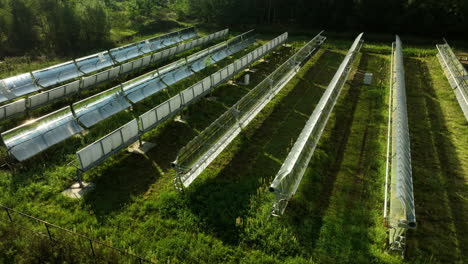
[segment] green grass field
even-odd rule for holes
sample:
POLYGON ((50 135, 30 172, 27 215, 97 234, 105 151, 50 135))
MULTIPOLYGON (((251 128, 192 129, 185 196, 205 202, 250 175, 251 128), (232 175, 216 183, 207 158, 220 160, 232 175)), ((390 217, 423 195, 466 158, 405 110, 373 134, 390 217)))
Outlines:
MULTIPOLYGON (((20 166, 0 170, 0 203, 160 263, 464 263, 468 257, 468 191, 468 125, 435 56, 437 49, 412 47, 405 50, 405 62, 414 186, 418 229, 409 232, 406 258, 386 253, 387 234, 383 224, 383 208, 391 43, 365 45, 342 92, 297 193, 281 218, 269 217, 273 198, 268 188, 352 43, 328 39, 325 47, 312 56, 295 78, 281 91, 185 192, 175 191, 173 183, 175 172, 170 166, 178 151, 290 56, 308 37, 292 37, 293 48, 282 47, 267 58, 268 62, 256 64, 250 86, 222 85, 210 95, 218 100, 203 99, 186 110, 188 123, 168 121, 146 135, 143 140, 155 143, 156 147, 144 156, 122 152, 85 175, 85 180, 96 184, 96 188, 82 200, 70 200, 59 193, 73 182, 75 169, 67 165, 74 157, 76 151, 116 128, 132 117, 130 113, 119 114, 93 130, 85 137, 75 137, 20 166), (373 85, 362 85, 362 79, 365 72, 374 72, 373 85)), ((45 227, 15 218, 15 224, 8 223, 6 214, 0 210, 0 263, 92 263, 86 245, 70 236, 63 237, 64 242, 52 243, 48 238, 31 233, 26 227, 45 233, 45 227)), ((174 87, 168 93, 173 94, 238 58, 239 54, 174 87)), ((101 263, 132 263, 113 252, 95 248, 101 263)), ((167 99, 169 95, 160 95, 142 103, 139 113, 167 99)), ((54 237, 60 237, 60 232, 52 231, 54 237)), ((2 150, 1 158, 5 160, 6 152, 2 150)))

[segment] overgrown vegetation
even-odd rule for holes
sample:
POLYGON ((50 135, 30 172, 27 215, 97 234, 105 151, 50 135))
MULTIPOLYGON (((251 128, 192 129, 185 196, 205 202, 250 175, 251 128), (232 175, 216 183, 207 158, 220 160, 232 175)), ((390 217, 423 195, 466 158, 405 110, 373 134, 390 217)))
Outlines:
MULTIPOLYGON (((70 200, 59 193, 74 181, 75 169, 68 164, 75 159, 76 151, 205 77, 257 47, 259 43, 206 69, 137 105, 132 112, 122 112, 91 129, 87 135, 74 137, 25 163, 0 169, 0 203, 161 263, 463 263, 468 257, 467 197, 468 163, 468 125, 435 57, 437 52, 434 46, 413 46, 405 48, 405 60, 415 197, 418 229, 409 233, 406 261, 386 252, 386 231, 383 225, 383 197, 388 97, 391 46, 383 41, 366 44, 342 93, 298 191, 282 218, 269 217, 273 198, 267 189, 352 43, 329 38, 324 47, 315 54, 297 75, 187 190, 178 193, 173 187, 174 171, 170 165, 182 147, 235 103, 308 40, 312 36, 291 36, 292 48, 280 47, 263 62, 255 64, 250 85, 225 84, 183 112, 188 123, 169 120, 144 136, 144 140, 155 143, 156 147, 143 157, 123 151, 85 175, 85 180, 96 184, 96 188, 82 200, 70 200), (373 85, 361 85, 364 72, 374 72, 373 85)), ((392 30, 396 26, 388 22, 395 12, 407 11, 397 24, 402 25, 426 12, 423 20, 430 24, 435 19, 442 23, 431 32, 437 33, 447 23, 463 21, 458 12, 467 8, 462 0, 441 8, 441 1, 388 1, 378 7, 387 10, 382 17, 364 16, 381 1, 336 1, 351 8, 334 8, 324 1, 290 1, 286 7, 282 1, 147 0, 118 1, 0 0, 0 54, 22 54, 33 51, 62 54, 86 53, 132 38, 137 33, 149 33, 136 38, 148 37, 156 31, 180 26, 176 21, 197 19, 209 23, 230 24, 242 22, 256 24, 288 23, 319 26, 348 25, 349 29, 373 29, 392 30), (30 41, 15 47, 18 38, 30 41), (92 14, 97 21, 84 21, 92 14), (104 23, 102 28, 96 28, 96 23, 104 23), (313 18, 306 21, 305 13, 313 18)), ((8 223, 6 213, 0 210, 0 263, 92 263, 87 243, 66 236, 61 243, 50 242, 46 236, 34 234, 27 229, 45 233, 44 226, 28 221, 8 223)), ((66 105, 89 94, 84 94, 1 124, 2 131, 66 105)), ((42 64, 60 62, 26 57, 10 59, 15 66, 14 72, 24 72, 42 64)), ((130 263, 111 251, 96 249, 100 263, 130 263)), ((6 161, 6 150, 1 148, 0 159, 6 161)), ((91 93, 122 81, 97 87, 91 93)), ((410 32, 422 22, 404 28, 410 32)), ((455 27, 453 32, 463 32, 464 28, 455 27)))
POLYGON ((167 31, 177 28, 184 27, 177 20, 176 6, 173 0, 41 0, 0 0, 0 58, 26 55, 25 60, 40 60, 42 56, 48 56, 48 61, 58 56, 75 57, 87 55, 91 52, 95 52, 110 48, 119 44, 133 39, 141 34, 148 35, 163 31, 167 31))
MULTIPOLYGON (((77 149, 92 142, 131 118, 132 114, 125 111, 92 130, 87 136, 73 138, 21 166, 0 171, 0 202, 19 210, 162 263, 437 263, 441 262, 462 263, 466 259, 468 231, 466 225, 467 202, 468 126, 436 59, 434 48, 410 48, 405 50, 405 55, 416 208, 419 224, 418 229, 409 233, 407 260, 386 253, 386 231, 383 226, 383 189, 385 170, 386 124, 391 45, 373 44, 365 46, 343 91, 298 191, 282 218, 270 218, 272 197, 267 189, 341 62, 351 42, 328 39, 326 48, 318 51, 297 75, 185 192, 177 192, 173 187, 174 172, 170 165, 179 150, 290 56, 294 49, 281 47, 264 62, 256 64, 249 87, 227 84, 216 89, 210 96, 189 107, 184 113, 188 118, 188 123, 169 121, 145 136, 144 140, 157 144, 145 157, 122 152, 84 176, 97 186, 85 199, 78 201, 66 198, 59 193, 72 183, 75 169, 67 165, 77 149), (361 85, 364 72, 374 72, 373 85, 361 85)), ((27 222, 10 225, 4 212, 0 210, 0 263, 35 263, 92 262, 83 251, 84 245, 67 237, 66 245, 50 243, 46 237, 34 235, 24 227, 44 232, 44 227, 27 222)), ((135 109, 139 113, 153 107, 175 93, 245 54, 246 50, 171 88, 168 94, 161 94, 145 101, 135 109)), ((97 251, 103 263, 127 263, 109 251, 97 251)), ((292 37, 291 43, 296 50, 311 36, 292 37)))
POLYGON ((6 55, 19 55, 28 52, 36 56, 45 51, 49 53, 54 52, 61 55, 66 54, 76 55, 81 51, 87 51, 110 46, 110 31, 111 27, 105 5, 100 1, 89 1, 33 0, 0 0, 0 58, 6 55))
POLYGON ((468 127, 454 94, 436 58, 434 57, 422 59, 413 57, 407 59, 405 65, 407 72, 408 110, 410 122, 411 141, 416 210, 420 224, 417 231, 413 232, 409 238, 410 246, 410 254, 426 261, 431 260, 435 262, 450 263, 461 263, 466 262, 468 249, 468 229, 466 220, 468 213, 467 201, 468 159, 468 127))

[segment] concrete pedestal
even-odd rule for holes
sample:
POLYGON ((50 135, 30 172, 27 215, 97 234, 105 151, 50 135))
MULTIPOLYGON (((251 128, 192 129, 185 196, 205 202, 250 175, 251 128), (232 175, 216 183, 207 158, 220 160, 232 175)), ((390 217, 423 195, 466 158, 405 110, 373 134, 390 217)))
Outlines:
POLYGON ((249 68, 245 70, 245 72, 250 73, 254 73, 258 70, 253 68, 249 68))
POLYGON ((128 152, 136 154, 144 155, 145 154, 150 150, 156 146, 156 144, 149 142, 142 141, 142 144, 138 141, 128 147, 128 152))
POLYGON ((175 117, 174 121, 177 122, 187 124, 188 122, 187 123, 188 118, 187 116, 183 116, 179 115, 175 117))
POLYGON ((67 189, 62 192, 63 195, 70 198, 75 199, 80 199, 84 197, 88 192, 95 188, 95 184, 91 183, 82 182, 82 186, 81 187, 79 183, 75 183, 67 189))

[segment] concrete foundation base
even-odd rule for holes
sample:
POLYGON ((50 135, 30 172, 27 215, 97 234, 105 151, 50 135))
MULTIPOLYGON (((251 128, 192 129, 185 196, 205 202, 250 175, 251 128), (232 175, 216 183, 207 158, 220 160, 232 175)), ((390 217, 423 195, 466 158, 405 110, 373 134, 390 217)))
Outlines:
POLYGON ((187 123, 188 118, 187 116, 183 116, 179 115, 175 117, 174 121, 177 122, 187 124, 188 122, 187 123))
POLYGON ((156 146, 156 144, 149 142, 147 142, 143 141, 141 145, 139 141, 138 141, 128 147, 128 152, 141 155, 145 154, 150 150, 156 146))
POLYGON ((79 183, 75 183, 67 189, 62 192, 63 195, 70 198, 75 199, 80 199, 84 197, 88 192, 95 188, 95 184, 91 183, 82 182, 82 186, 81 188, 79 183))
POLYGON ((84 137, 88 135, 89 134, 89 130, 87 129, 86 129, 82 131, 75 136, 80 137, 84 137))

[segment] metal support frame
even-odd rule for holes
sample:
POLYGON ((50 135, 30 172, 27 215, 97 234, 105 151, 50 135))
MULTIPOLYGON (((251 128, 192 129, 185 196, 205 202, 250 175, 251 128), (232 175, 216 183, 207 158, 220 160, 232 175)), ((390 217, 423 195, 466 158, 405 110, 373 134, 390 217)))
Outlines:
MULTIPOLYGON (((110 152, 102 156, 98 159, 88 166, 85 167, 84 168, 80 161, 80 169, 84 172, 88 171, 97 166, 103 162, 108 158, 119 152, 128 146, 126 143, 115 148, 110 152)), ((138 137, 135 137, 133 142, 139 140, 141 144, 141 138, 145 132, 149 131, 141 127, 140 121, 138 118, 136 119, 139 124, 139 128, 138 137)), ((249 45, 251 40, 253 36, 249 36, 249 38, 244 38, 246 39, 235 44, 237 45, 249 45)), ((183 99, 180 109, 185 108, 189 102, 185 102, 183 99)), ((169 95, 169 100, 162 104, 168 103, 171 99, 170 94, 168 89, 164 89, 169 95)), ((109 135, 107 135, 94 143, 100 142, 109 135)), ((176 112, 171 109, 168 110, 172 114, 176 112)), ((168 115, 166 119, 168 118, 173 115, 168 115)), ((220 45, 220 46, 224 47, 224 44, 220 45)), ((169 103, 169 108, 172 106, 169 103)), ((178 182, 175 182, 176 187, 178 182)), ((79 160, 81 158, 77 155, 79 160)), ((175 96, 181 96, 179 94, 175 96)), ((114 130, 111 134, 115 132, 114 130)), ((215 50, 217 49, 212 49, 215 50)))
POLYGON ((351 71, 353 64, 362 45, 362 32, 355 40, 349 51, 323 95, 310 117, 283 164, 269 188, 269 191, 275 194, 271 215, 274 216, 282 216, 289 201, 296 192, 298 188, 325 127, 347 79, 351 71))
POLYGON ((395 47, 395 43, 392 43, 392 54, 390 74, 389 98, 388 107, 388 117, 387 140, 386 163, 385 187, 384 200, 384 223, 385 227, 389 227, 388 218, 388 193, 390 170, 390 165, 392 157, 391 156, 392 132, 392 115, 394 111, 393 106, 393 98, 394 72, 394 60, 393 56, 395 47))
POLYGON ((183 183, 187 188, 204 170, 242 131, 270 101, 296 74, 298 70, 294 61, 305 61, 313 51, 318 49, 325 39, 322 35, 323 30, 310 42, 278 68, 258 85, 248 93, 200 134, 190 142, 179 153, 175 163, 178 170, 176 175, 183 183), (316 42, 319 38, 320 42, 316 42))
POLYGON ((445 44, 438 45, 436 46, 439 52, 437 56, 440 64, 443 69, 446 76, 455 94, 459 104, 462 110, 467 121, 468 121, 468 74, 465 68, 460 62, 454 53, 452 49, 445 39, 444 40, 445 44))
POLYGON ((389 251, 398 252, 404 257, 406 247, 406 234, 408 230, 416 228, 416 216, 414 202, 409 132, 406 99, 405 75, 403 63, 403 57, 402 44, 400 38, 396 35, 396 40, 392 47, 392 54, 389 101, 389 107, 386 162, 385 185, 384 210, 384 224, 389 230, 389 251))

